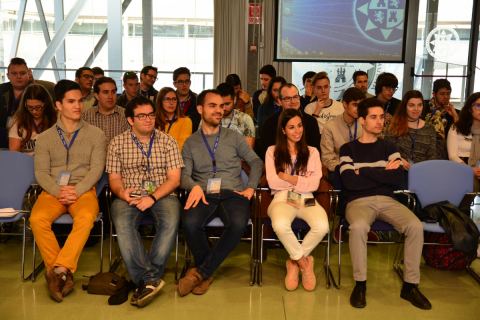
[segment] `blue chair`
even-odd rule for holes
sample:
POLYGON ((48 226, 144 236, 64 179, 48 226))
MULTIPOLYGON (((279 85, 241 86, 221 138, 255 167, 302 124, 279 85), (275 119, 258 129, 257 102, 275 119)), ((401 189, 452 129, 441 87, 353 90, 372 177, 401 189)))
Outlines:
MULTIPOLYGON (((15 223, 20 220, 23 220, 22 241, 22 245, 21 278, 25 280, 25 250, 26 228, 26 211, 23 211, 23 202, 27 191, 34 181, 34 172, 33 157, 19 152, 7 151, 0 151, 0 175, 2 182, 0 185, 0 208, 13 208, 17 214, 7 217, 0 217, 0 224, 15 223)), ((2 233, 6 235, 20 235, 15 233, 2 233)))
MULTIPOLYGON (((452 204, 458 207, 466 194, 472 194, 474 177, 472 168, 466 165, 446 160, 431 160, 414 164, 410 169, 408 175, 409 180, 408 187, 409 191, 416 195, 421 207, 447 200, 452 204)), ((445 233, 445 230, 440 226, 438 222, 432 223, 423 222, 424 231, 435 233, 445 233)), ((480 283, 480 275, 472 269, 470 264, 466 269, 474 279, 480 283)), ((441 245, 437 243, 424 243, 426 244, 441 245)), ((477 225, 480 231, 480 224, 477 225)))

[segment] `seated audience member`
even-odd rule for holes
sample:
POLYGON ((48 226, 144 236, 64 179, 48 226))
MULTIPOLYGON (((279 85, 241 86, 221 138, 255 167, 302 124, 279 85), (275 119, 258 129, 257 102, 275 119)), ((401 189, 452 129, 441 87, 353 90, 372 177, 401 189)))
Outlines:
POLYGON ((376 98, 382 102, 385 112, 385 124, 387 128, 391 119, 395 113, 397 107, 401 101, 393 97, 398 88, 398 80, 394 74, 385 72, 378 75, 375 86, 375 90, 376 98))
POLYGON ((311 102, 314 97, 313 92, 312 78, 317 74, 313 71, 307 71, 302 77, 302 82, 304 86, 304 93, 301 97, 301 110, 303 111, 307 105, 311 102))
POLYGON ((329 121, 335 117, 343 113, 344 109, 342 103, 330 98, 330 81, 326 72, 318 72, 312 79, 313 93, 317 99, 309 104, 305 107, 305 113, 306 113, 315 117, 318 123, 320 134, 322 134, 323 126, 329 121))
POLYGON ((267 91, 267 96, 265 99, 263 104, 258 108, 257 113, 257 123, 258 127, 262 127, 264 123, 271 115, 281 113, 281 104, 279 100, 279 91, 280 87, 286 83, 286 80, 280 76, 276 77, 272 78, 268 86, 267 91))
POLYGON ((12 125, 13 117, 19 107, 22 94, 29 84, 42 85, 47 91, 53 99, 53 90, 54 84, 48 81, 34 80, 31 70, 28 67, 25 60, 21 58, 16 57, 11 59, 7 69, 7 77, 9 82, 0 83, 0 148, 9 148, 9 130, 12 125))
MULTIPOLYGON (((276 132, 272 129, 278 127, 280 112, 277 112, 268 118, 260 129, 260 138, 256 144, 256 150, 258 155, 263 159, 265 156, 266 151, 268 147, 276 144, 276 132)), ((299 92, 296 86, 290 83, 281 86, 279 90, 279 102, 280 100, 282 110, 291 109, 300 110, 300 99, 299 92)), ((305 136, 307 145, 319 149, 320 145, 320 135, 317 121, 311 116, 300 111, 302 116, 302 122, 305 129, 305 136)))
POLYGON ((339 154, 341 146, 348 142, 354 141, 360 137, 362 133, 362 129, 358 122, 358 113, 357 109, 360 102, 365 99, 365 94, 359 89, 354 87, 352 88, 348 88, 344 93, 342 101, 344 111, 342 115, 337 116, 329 122, 325 124, 323 132, 321 136, 321 156, 322 164, 327 167, 329 176, 328 179, 335 188, 340 188, 341 185, 338 170, 338 166, 340 163, 340 159, 339 154))
POLYGON ((137 74, 133 71, 128 71, 124 73, 123 78, 123 86, 124 90, 122 94, 117 98, 117 105, 121 106, 121 107, 125 108, 128 102, 138 95, 139 89, 139 80, 137 74))
POLYGON ((15 113, 12 126, 9 131, 9 150, 22 152, 34 155, 35 144, 38 134, 46 130, 55 124, 57 119, 57 115, 53 105, 52 99, 47 91, 43 86, 35 84, 31 84, 23 92, 19 107, 15 113))
POLYGON ((261 88, 254 92, 252 99, 254 116, 253 118, 256 122, 258 118, 258 111, 263 103, 264 103, 267 96, 267 90, 269 86, 271 80, 276 77, 276 68, 272 65, 268 64, 263 66, 259 71, 259 76, 261 88))
POLYGON ((94 79, 93 86, 97 80, 105 76, 104 70, 102 68, 98 67, 94 67, 90 70, 92 70, 94 77, 94 79))
POLYGON ((193 254, 195 262, 195 267, 188 270, 185 276, 179 280, 178 291, 180 296, 184 296, 192 292, 196 294, 205 294, 213 280, 213 274, 227 256, 238 244, 246 228, 250 213, 250 201, 262 173, 263 163, 245 141, 244 137, 232 130, 222 129, 221 124, 223 113, 223 100, 218 90, 205 90, 198 97, 198 110, 202 118, 202 126, 185 143, 182 153, 185 166, 182 171, 181 186, 189 192, 182 217, 182 223, 187 243, 193 254), (223 234, 213 247, 210 247, 204 228, 216 216, 220 217, 225 226, 223 234), (241 160, 245 160, 251 168, 248 182, 245 187, 241 178, 241 160))
POLYGON ((298 286, 299 274, 301 270, 303 288, 308 291, 314 290, 316 285, 316 279, 314 271, 314 259, 310 254, 328 232, 329 226, 328 220, 325 210, 316 201, 312 193, 318 189, 322 173, 322 167, 319 153, 316 148, 307 146, 302 121, 302 116, 299 110, 287 109, 281 113, 277 130, 277 144, 268 148, 266 155, 266 177, 274 198, 268 208, 267 212, 272 221, 273 229, 290 256, 286 263, 287 273, 285 279, 285 286, 288 291, 295 290, 298 286), (309 225, 310 229, 300 244, 292 230, 291 225, 295 217, 303 220, 309 225))
POLYGON ((176 141, 180 151, 181 151, 186 140, 192 133, 192 123, 190 118, 183 115, 182 109, 181 109, 178 97, 174 89, 169 87, 163 87, 157 95, 156 106, 156 119, 155 127, 161 131, 171 135, 176 141))
POLYGON ((56 106, 58 110, 59 117, 55 125, 40 134, 37 138, 34 161, 36 180, 43 190, 33 207, 30 219, 30 224, 37 244, 45 264, 46 270, 45 276, 51 298, 59 302, 74 289, 73 273, 77 270, 77 262, 89 235, 99 211, 99 207, 95 190, 95 185, 102 175, 105 165, 106 141, 104 133, 98 128, 89 124, 81 119, 83 97, 80 87, 77 83, 69 80, 60 80, 55 87, 56 106), (67 212, 73 217, 72 229, 62 249, 59 245, 51 227, 52 223, 60 216, 67 212))
POLYGON ((365 94, 366 98, 370 98, 375 96, 371 94, 368 91, 368 74, 364 71, 360 70, 356 70, 353 74, 352 78, 354 87, 359 89, 365 94))
POLYGON ((111 142, 108 149, 106 170, 109 174, 109 184, 112 191, 117 197, 113 202, 111 207, 112 217, 118 237, 118 242, 121 254, 131 278, 137 287, 131 299, 131 304, 139 307, 143 307, 151 302, 160 291, 164 284, 163 276, 166 264, 175 240, 179 220, 180 208, 180 203, 174 191, 180 184, 181 169, 183 162, 177 144, 173 138, 155 128, 155 111, 153 103, 145 97, 136 97, 129 102, 125 111, 131 129, 115 137, 111 142), (148 252, 144 249, 142 240, 138 230, 138 220, 145 215, 149 215, 153 218, 155 229, 155 236, 148 252))
POLYGON ((77 69, 75 73, 75 80, 80 86, 82 94, 83 100, 83 112, 94 106, 96 102, 94 94, 92 90, 93 83, 94 79, 94 75, 92 69, 88 67, 82 67, 77 69))
POLYGON ((459 115, 459 120, 452 126, 448 132, 447 143, 448 155, 449 159, 458 163, 465 163, 472 167, 476 178, 475 181, 475 191, 479 191, 480 167, 480 92, 476 92, 468 97, 459 115))
POLYGON ((102 77, 97 80, 94 85, 94 94, 97 101, 97 105, 85 111, 82 115, 83 120, 99 128, 104 132, 107 139, 107 145, 111 140, 111 139, 129 129, 130 127, 125 116, 124 109, 116 104, 116 94, 117 90, 116 83, 111 77, 102 77))
POLYGON ((247 144, 253 149, 255 141, 255 127, 253 121, 251 117, 245 113, 239 110, 234 108, 234 90, 232 86, 226 83, 222 83, 216 87, 220 93, 222 97, 224 105, 224 111, 223 118, 221 122, 221 126, 236 131, 240 134, 245 137, 247 144))
POLYGON ((402 158, 403 168, 407 170, 410 168, 411 164, 428 160, 437 159, 436 146, 436 133, 433 127, 420 118, 422 113, 423 105, 423 95, 418 90, 412 90, 406 92, 391 121, 389 126, 386 131, 385 140, 389 141, 396 145, 402 158))
POLYGON ((156 67, 150 66, 146 66, 141 69, 140 75, 140 80, 138 94, 145 97, 153 102, 156 100, 156 96, 158 92, 154 87, 154 85, 157 79, 158 72, 156 67))
POLYGON ((226 76, 225 82, 232 86, 234 89, 235 96, 234 103, 234 108, 239 110, 247 114, 253 119, 254 116, 253 111, 253 107, 251 101, 250 95, 246 91, 242 89, 242 86, 240 78, 237 74, 230 74, 226 76))
POLYGON ((196 132, 198 129, 200 121, 200 116, 197 110, 197 94, 190 90, 191 84, 191 73, 189 69, 185 67, 180 67, 173 71, 173 84, 176 89, 177 97, 179 98, 181 111, 184 115, 189 117, 192 123, 192 132, 196 132))
POLYGON ((367 254, 367 235, 373 222, 377 219, 388 222, 399 232, 405 235, 403 284, 400 296, 417 307, 423 309, 431 309, 431 305, 427 298, 419 291, 418 286, 420 279, 420 264, 423 245, 423 225, 413 212, 393 198, 393 192, 403 184, 404 172, 400 155, 395 146, 389 142, 378 138, 381 134, 384 127, 384 116, 385 112, 381 101, 375 98, 369 98, 359 103, 358 108, 359 121, 363 130, 361 137, 342 146, 340 150, 340 169, 342 184, 344 188, 347 204, 345 216, 349 224, 349 245, 352 262, 354 279, 356 283, 350 298, 350 303, 353 307, 362 308, 366 306, 367 254))
POLYGON ((458 121, 458 112, 450 101, 450 97, 452 89, 450 83, 447 79, 438 79, 433 82, 432 97, 425 105, 422 116, 425 119, 426 123, 433 126, 437 133, 437 153, 441 159, 448 159, 448 155, 446 147, 446 139, 450 128, 454 123, 458 121))

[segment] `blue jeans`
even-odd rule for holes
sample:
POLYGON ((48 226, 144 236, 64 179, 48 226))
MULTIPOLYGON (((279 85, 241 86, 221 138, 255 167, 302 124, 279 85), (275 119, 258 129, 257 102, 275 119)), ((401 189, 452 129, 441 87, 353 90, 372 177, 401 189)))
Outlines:
POLYGON ((131 278, 138 286, 141 282, 154 281, 159 280, 163 275, 166 263, 171 252, 175 239, 178 227, 179 220, 180 204, 176 196, 170 195, 156 202, 149 210, 142 212, 133 206, 129 206, 127 202, 119 199, 115 199, 112 204, 112 218, 118 237, 118 242, 121 254, 131 278), (156 232, 149 252, 147 253, 145 249, 140 235, 138 231, 138 227, 144 215, 151 215, 156 232))
POLYGON ((202 201, 194 208, 184 211, 182 218, 182 222, 187 242, 193 254, 196 266, 203 278, 207 278, 211 276, 232 250, 236 247, 245 231, 250 214, 250 201, 244 197, 237 194, 229 190, 223 190, 218 194, 207 194, 206 199, 209 205, 205 205, 202 201), (208 223, 217 216, 221 219, 224 225, 224 230, 222 235, 214 247, 210 248, 207 236, 205 232, 205 228, 208 223))

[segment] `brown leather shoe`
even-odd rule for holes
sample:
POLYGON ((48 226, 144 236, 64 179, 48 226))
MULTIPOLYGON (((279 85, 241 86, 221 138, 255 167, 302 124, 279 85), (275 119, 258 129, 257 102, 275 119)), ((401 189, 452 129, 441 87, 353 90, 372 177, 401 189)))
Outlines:
POLYGON ((205 294, 208 290, 210 286, 213 281, 213 277, 209 277, 201 282, 199 285, 194 288, 193 287, 192 293, 196 295, 201 295, 205 294))
POLYGON ((66 279, 66 275, 65 273, 61 273, 59 274, 55 273, 53 269, 45 273, 45 276, 47 283, 48 290, 51 298, 57 302, 62 302, 63 298, 62 291, 65 284, 66 279))
POLYGON ((202 282, 203 278, 198 272, 197 268, 192 268, 187 271, 187 272, 184 277, 180 279, 178 285, 177 290, 180 296, 182 297, 190 293, 196 287, 202 282))
POLYGON ((67 270, 65 283, 62 290, 62 296, 65 297, 73 291, 74 287, 74 282, 73 273, 72 275, 71 271, 68 271, 67 270))

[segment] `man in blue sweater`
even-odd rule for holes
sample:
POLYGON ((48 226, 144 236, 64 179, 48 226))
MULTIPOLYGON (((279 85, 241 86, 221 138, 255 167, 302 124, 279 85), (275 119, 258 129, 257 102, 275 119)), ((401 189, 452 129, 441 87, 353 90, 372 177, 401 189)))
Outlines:
POLYGON ((418 218, 407 208, 393 198, 394 190, 399 189, 403 183, 404 172, 399 153, 394 145, 378 138, 384 127, 385 113, 381 102, 375 98, 369 98, 361 102, 358 107, 359 121, 363 129, 363 134, 359 139, 345 144, 340 148, 340 173, 345 192, 347 204, 346 211, 346 218, 350 225, 349 245, 354 277, 356 283, 350 298, 350 302, 353 307, 362 308, 366 306, 367 252, 367 235, 373 222, 377 219, 385 221, 393 225, 396 230, 405 235, 404 264, 405 262, 404 281, 400 296, 417 307, 423 309, 431 309, 431 305, 427 298, 419 291, 420 272, 419 268, 423 244, 423 227, 418 218))

